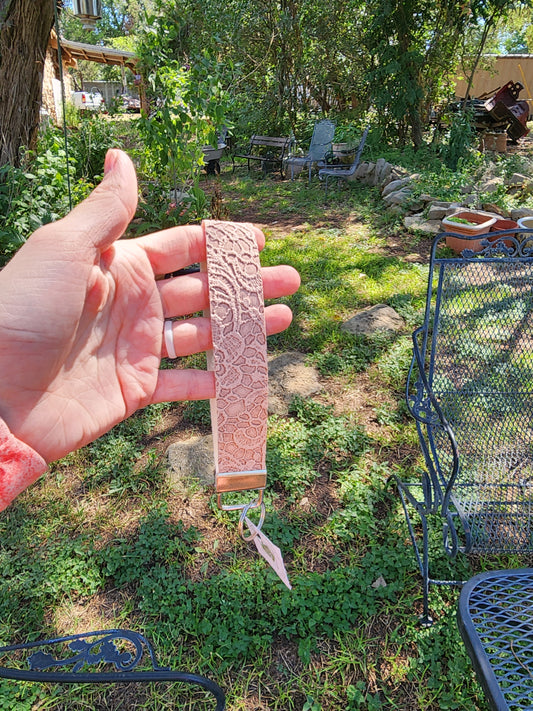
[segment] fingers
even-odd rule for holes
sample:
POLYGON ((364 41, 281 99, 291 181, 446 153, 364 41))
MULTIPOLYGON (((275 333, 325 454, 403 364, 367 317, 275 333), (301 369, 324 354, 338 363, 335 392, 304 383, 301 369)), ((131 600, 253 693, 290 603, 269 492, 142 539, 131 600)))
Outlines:
MULTIPOLYGON (((172 228, 138 238, 135 242, 144 249, 152 265, 154 274, 159 275, 168 274, 193 264, 206 260, 205 240, 203 228, 199 225, 186 225, 172 228)), ((265 239, 263 233, 259 228, 253 227, 259 250, 264 249, 265 239)))
POLYGON ((163 402, 210 399, 215 397, 215 381, 213 372, 209 371, 193 370, 163 370, 159 371, 157 383, 151 402, 153 404, 163 402))
MULTIPOLYGON (((176 369, 172 370, 159 370, 157 383, 151 403, 209 399, 215 397, 215 382, 213 372, 209 371, 187 369, 183 370, 176 369)), ((210 349, 212 344, 209 318, 196 318, 173 323, 174 346, 179 357, 210 349)), ((288 327, 292 318, 292 314, 289 308, 281 303, 265 308, 265 317, 267 336, 281 331, 288 327)))
MULTIPOLYGON (((212 349, 212 339, 210 318, 199 317, 180 321, 173 321, 172 332, 174 346, 177 356, 186 356, 212 349)), ((282 304, 277 304, 266 307, 265 312, 265 325, 267 335, 272 335, 286 329, 291 324, 292 314, 290 308, 282 304)), ((163 343, 163 357, 169 357, 166 348, 163 343)))
MULTIPOLYGON (((208 308, 209 304, 207 280, 207 274, 184 275, 170 279, 158 281, 157 283, 163 306, 164 316, 168 318, 188 315, 208 308)), ((285 265, 281 265, 274 267, 266 267, 262 269, 264 299, 271 299, 286 296, 296 292, 300 284, 300 278, 298 272, 292 267, 285 265)))

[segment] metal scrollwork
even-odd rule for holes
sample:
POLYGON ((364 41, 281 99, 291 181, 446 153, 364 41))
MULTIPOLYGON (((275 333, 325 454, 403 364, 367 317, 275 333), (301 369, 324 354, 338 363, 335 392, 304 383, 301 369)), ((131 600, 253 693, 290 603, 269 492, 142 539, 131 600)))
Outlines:
POLYGON ((91 642, 86 640, 84 635, 80 637, 75 637, 68 645, 68 649, 76 654, 62 658, 55 658, 52 654, 39 650, 28 657, 28 662, 30 669, 40 671, 54 667, 72 666, 72 672, 77 673, 87 666, 92 666, 104 663, 113 665, 117 671, 129 671, 135 668, 143 657, 143 646, 148 643, 141 635, 128 631, 117 631, 106 634, 102 637, 97 633, 93 633, 89 636, 99 635, 97 639, 91 642), (116 644, 119 640, 131 642, 135 649, 134 655, 129 651, 121 651, 116 644))
POLYGON ((139 633, 122 629, 102 630, 59 638, 0 647, 0 656, 4 657, 13 652, 18 659, 18 653, 35 649, 27 658, 28 668, 24 669, 4 666, 0 666, 0 678, 39 682, 68 684, 73 683, 93 683, 100 684, 130 682, 177 682, 200 686, 216 699, 216 711, 225 711, 225 694, 218 684, 203 676, 187 672, 175 671, 167 667, 162 667, 157 664, 154 651, 149 641, 139 633), (139 669, 138 665, 145 656, 149 657, 151 668, 139 669), (56 654, 49 651, 53 647, 63 650, 56 654), (112 665, 114 669, 103 671, 105 664, 112 665), (97 664, 101 668, 94 669, 97 664))

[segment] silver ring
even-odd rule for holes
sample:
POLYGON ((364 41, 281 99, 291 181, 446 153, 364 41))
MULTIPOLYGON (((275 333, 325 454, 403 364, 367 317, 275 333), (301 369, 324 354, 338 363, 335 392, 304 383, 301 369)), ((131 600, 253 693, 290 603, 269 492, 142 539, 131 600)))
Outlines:
POLYGON ((175 349, 172 328, 173 320, 164 320, 164 336, 165 344, 168 356, 171 360, 177 358, 177 355, 175 349))
POLYGON ((261 529, 265 519, 266 509, 264 501, 260 505, 260 518, 258 522, 255 526, 257 530, 254 534, 250 532, 250 536, 246 536, 244 532, 244 524, 249 510, 257 507, 257 502, 251 502, 243 508, 239 519, 238 528, 240 536, 244 541, 249 542, 255 538, 261 529))

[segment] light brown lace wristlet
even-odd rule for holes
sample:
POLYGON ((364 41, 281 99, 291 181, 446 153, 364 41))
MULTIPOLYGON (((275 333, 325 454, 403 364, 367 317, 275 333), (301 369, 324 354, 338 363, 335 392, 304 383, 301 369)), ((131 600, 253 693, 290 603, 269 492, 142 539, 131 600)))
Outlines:
POLYGON ((273 561, 276 548, 260 530, 265 517, 263 494, 266 483, 266 437, 268 406, 268 371, 263 291, 258 248, 252 226, 247 224, 210 221, 203 221, 206 243, 206 261, 202 268, 208 274, 210 309, 205 313, 211 317, 213 349, 208 354, 208 367, 215 375, 216 398, 211 401, 211 415, 216 466, 215 481, 218 505, 224 510, 240 510, 239 530, 244 540, 253 540, 259 551, 288 586, 285 569, 281 573, 273 561), (257 494, 243 504, 224 504, 223 499, 225 493, 254 490, 257 494), (258 508, 260 512, 259 522, 253 525, 247 515, 250 511, 258 508), (245 524, 249 533, 243 532, 245 524))

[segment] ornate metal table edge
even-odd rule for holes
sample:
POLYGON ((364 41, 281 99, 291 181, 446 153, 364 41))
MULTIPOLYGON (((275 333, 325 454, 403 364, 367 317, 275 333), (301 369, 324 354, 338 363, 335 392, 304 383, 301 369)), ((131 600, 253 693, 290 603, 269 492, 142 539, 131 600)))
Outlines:
POLYGON ((10 652, 36 650, 26 658, 29 669, 18 669, 0 666, 0 678, 12 679, 21 681, 59 683, 98 683, 171 682, 180 682, 199 686, 214 696, 217 703, 215 711, 225 711, 225 694, 219 685, 204 676, 186 672, 180 672, 158 665, 153 647, 149 641, 140 633, 124 629, 109 629, 32 642, 4 646, 0 647, 0 655, 4 656, 10 652), (40 649, 65 643, 71 654, 55 657, 51 652, 40 649), (108 664, 114 666, 114 671, 81 671, 96 664, 108 664), (149 656, 152 669, 137 670, 138 664, 149 656), (120 641, 133 645, 133 652, 121 650, 116 643, 120 641), (48 671, 70 666, 71 671, 48 671))

